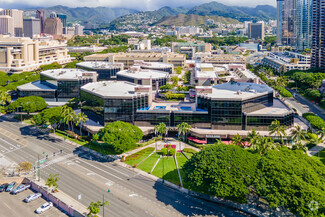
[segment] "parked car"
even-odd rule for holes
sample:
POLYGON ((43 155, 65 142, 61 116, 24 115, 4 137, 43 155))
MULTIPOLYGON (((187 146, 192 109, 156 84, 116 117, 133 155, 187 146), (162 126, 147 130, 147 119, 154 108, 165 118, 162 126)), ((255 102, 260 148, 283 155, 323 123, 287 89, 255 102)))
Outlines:
POLYGON ((20 185, 14 189, 11 193, 12 194, 17 194, 28 189, 29 187, 30 189, 30 185, 26 185, 22 184, 23 185, 20 185))
POLYGON ((6 191, 7 192, 9 192, 13 190, 16 184, 16 182, 12 182, 7 186, 6 191))
POLYGON ((43 196, 42 195, 41 193, 34 193, 36 194, 32 194, 28 196, 28 197, 23 200, 27 203, 28 203, 37 199, 43 196))
POLYGON ((44 203, 42 206, 35 210, 36 213, 39 214, 40 214, 44 212, 52 207, 53 207, 53 203, 51 202, 47 202, 49 203, 44 203))
POLYGON ((0 192, 1 192, 5 191, 9 184, 7 183, 3 183, 5 184, 0 185, 0 192))

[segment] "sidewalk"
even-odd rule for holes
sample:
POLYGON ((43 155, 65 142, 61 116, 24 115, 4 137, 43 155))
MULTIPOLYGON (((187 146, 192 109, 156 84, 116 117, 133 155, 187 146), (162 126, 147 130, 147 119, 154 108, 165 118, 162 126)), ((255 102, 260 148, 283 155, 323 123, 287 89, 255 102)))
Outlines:
POLYGON ((320 144, 316 146, 307 151, 308 155, 311 156, 315 156, 316 154, 324 149, 325 149, 325 144, 320 144))
MULTIPOLYGON (((53 193, 53 197, 54 196, 61 201, 71 207, 76 211, 85 216, 88 212, 87 207, 85 206, 75 199, 69 196, 63 192, 59 190, 59 192, 53 193)), ((40 182, 38 181, 33 180, 34 183, 38 185, 44 189, 48 189, 48 188, 45 184, 45 180, 41 179, 40 182)))

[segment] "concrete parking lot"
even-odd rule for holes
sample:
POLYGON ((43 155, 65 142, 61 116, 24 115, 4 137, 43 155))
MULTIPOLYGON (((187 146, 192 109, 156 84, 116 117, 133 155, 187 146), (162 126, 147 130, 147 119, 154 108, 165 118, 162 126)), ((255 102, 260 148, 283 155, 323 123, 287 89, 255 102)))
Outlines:
POLYGON ((43 204, 46 203, 46 199, 40 198, 29 203, 25 203, 23 200, 28 196, 34 192, 30 190, 26 190, 26 191, 20 193, 16 195, 12 195, 7 192, 1 192, 0 195, 0 217, 32 217, 36 216, 53 217, 61 217, 68 216, 55 207, 53 207, 50 209, 41 214, 36 214, 34 211, 43 204))

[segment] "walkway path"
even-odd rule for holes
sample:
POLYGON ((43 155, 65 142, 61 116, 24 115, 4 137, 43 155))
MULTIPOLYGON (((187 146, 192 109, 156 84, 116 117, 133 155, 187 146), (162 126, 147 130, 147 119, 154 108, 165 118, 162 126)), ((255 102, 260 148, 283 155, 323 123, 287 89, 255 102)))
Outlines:
POLYGON ((316 155, 316 154, 324 149, 325 149, 325 144, 320 144, 314 147, 309 150, 308 149, 308 154, 309 156, 313 156, 316 155))

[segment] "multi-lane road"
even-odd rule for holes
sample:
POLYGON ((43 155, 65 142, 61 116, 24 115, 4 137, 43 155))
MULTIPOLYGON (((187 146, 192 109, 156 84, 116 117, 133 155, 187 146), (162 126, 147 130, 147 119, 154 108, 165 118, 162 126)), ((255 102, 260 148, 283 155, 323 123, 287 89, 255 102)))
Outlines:
POLYGON ((166 217, 173 216, 246 216, 248 215, 224 206, 194 198, 174 190, 160 183, 154 181, 118 165, 113 162, 101 162, 93 156, 80 150, 73 145, 46 135, 42 135, 34 128, 14 121, 8 116, 2 116, 0 119, 0 157, 16 163, 24 161, 28 161, 34 164, 40 154, 41 158, 47 155, 52 156, 55 151, 56 157, 50 157, 41 167, 41 178, 46 179, 51 174, 59 174, 60 178, 59 185, 59 189, 71 197, 77 200, 79 195, 81 195, 80 202, 87 207, 91 201, 95 201, 102 200, 103 194, 110 204, 105 210, 105 215, 110 216, 128 217, 133 216, 162 216, 166 217), (58 154, 61 149, 63 154, 58 154))

